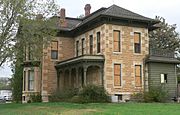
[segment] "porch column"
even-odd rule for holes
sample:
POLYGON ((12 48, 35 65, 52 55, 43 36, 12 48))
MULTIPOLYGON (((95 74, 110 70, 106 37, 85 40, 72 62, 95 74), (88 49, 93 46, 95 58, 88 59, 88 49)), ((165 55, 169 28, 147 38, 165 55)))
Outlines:
POLYGON ((84 67, 83 70, 84 83, 84 87, 85 86, 87 85, 86 80, 87 67, 84 67))
POLYGON ((57 69, 57 91, 59 91, 60 87, 59 89, 60 85, 59 81, 60 79, 60 73, 57 69))
POLYGON ((71 69, 69 69, 69 88, 73 87, 72 86, 71 81, 72 77, 71 79, 72 76, 71 75, 71 69))
POLYGON ((100 81, 100 83, 103 87, 104 81, 103 80, 104 74, 104 70, 102 65, 100 68, 100 77, 99 75, 100 79, 99 77, 100 81))
POLYGON ((78 85, 79 81, 78 83, 79 78, 78 74, 79 76, 78 67, 76 67, 76 86, 74 87, 79 87, 79 83, 78 85))

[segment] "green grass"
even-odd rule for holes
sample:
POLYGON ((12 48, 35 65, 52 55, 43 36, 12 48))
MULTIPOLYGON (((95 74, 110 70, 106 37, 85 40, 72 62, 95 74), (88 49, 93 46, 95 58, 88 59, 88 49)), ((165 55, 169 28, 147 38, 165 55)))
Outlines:
POLYGON ((118 104, 106 103, 84 104, 64 103, 41 103, 21 104, 17 104, 11 103, 13 104, 0 104, 0 115, 180 115, 180 104, 170 103, 122 103, 118 104))

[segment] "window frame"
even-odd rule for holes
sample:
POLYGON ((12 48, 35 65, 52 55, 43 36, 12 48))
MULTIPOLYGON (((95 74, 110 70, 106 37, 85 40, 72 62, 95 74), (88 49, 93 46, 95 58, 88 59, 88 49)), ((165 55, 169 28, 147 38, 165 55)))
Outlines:
POLYGON ((76 43, 76 57, 80 56, 79 55, 79 40, 77 40, 76 43))
POLYGON ((168 74, 164 73, 161 73, 160 76, 160 83, 163 84, 167 84, 168 82, 168 74), (163 82, 162 79, 162 74, 163 76, 163 82))
POLYGON ((93 54, 93 35, 90 35, 89 38, 89 48, 90 46, 89 53, 92 54, 93 54))
POLYGON ((85 53, 84 50, 85 52, 85 38, 82 38, 81 42, 82 44, 81 43, 82 51, 82 55, 86 54, 85 53))
POLYGON ((97 32, 97 53, 101 53, 101 36, 100 32, 97 32))
POLYGON ((135 71, 134 73, 135 75, 135 86, 138 87, 142 87, 142 65, 138 64, 137 64, 134 66, 135 68, 134 67, 135 71), (136 67, 139 66, 140 66, 140 76, 136 76, 136 67), (140 84, 137 84, 136 82, 136 78, 139 77, 140 79, 140 84))
POLYGON ((34 91, 35 87, 34 84, 35 86, 34 82, 35 84, 35 75, 34 70, 28 70, 28 91, 34 91), (33 79, 30 79, 30 77, 31 73, 30 75, 31 71, 33 74, 33 79), (31 90, 31 86, 29 85, 32 85, 33 88, 31 90), (31 84, 31 83, 32 83, 33 84, 31 84))
POLYGON ((114 63, 113 66, 113 81, 114 87, 122 87, 122 64, 118 63, 114 63), (115 75, 115 65, 119 65, 120 67, 119 74, 117 75, 115 75), (118 85, 116 85, 115 81, 115 77, 118 76, 119 75, 120 84, 118 85))
POLYGON ((121 52, 121 31, 119 30, 113 30, 113 52, 121 52), (118 41, 115 41, 115 39, 114 32, 118 32, 119 34, 119 36, 118 41), (114 50, 116 49, 115 46, 115 42, 118 43, 118 51, 114 50))
POLYGON ((58 59, 58 41, 52 41, 51 44, 51 59, 56 60, 58 59), (57 46, 56 51, 54 48, 53 50, 52 43, 55 42, 56 42, 57 46), (54 55, 55 52, 55 57, 54 55))
POLYGON ((141 32, 134 32, 134 39, 133 37, 134 41, 134 53, 137 54, 141 54, 141 48, 142 50, 141 46, 142 48, 141 44, 142 40, 141 39, 141 32), (139 43, 135 43, 135 34, 138 34, 139 36, 139 43), (137 50, 137 48, 138 48, 138 49, 137 50))

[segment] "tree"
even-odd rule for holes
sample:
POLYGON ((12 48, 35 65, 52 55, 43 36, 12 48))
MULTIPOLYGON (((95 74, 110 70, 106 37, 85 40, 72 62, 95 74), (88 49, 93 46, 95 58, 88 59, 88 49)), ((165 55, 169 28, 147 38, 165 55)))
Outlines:
MULTIPOLYGON (((48 41, 52 39, 52 35, 53 36, 56 34, 53 28, 48 28, 54 26, 53 19, 50 21, 49 17, 57 13, 57 6, 55 5, 54 0, 0 0, 0 17, 1 15, 0 22, 0 68, 7 60, 12 60, 13 62, 12 70, 13 70, 12 84, 13 90, 13 98, 15 102, 21 102, 22 98, 22 87, 23 69, 22 62, 24 61, 25 53, 26 48, 31 46, 32 47, 38 49, 34 51, 40 51, 43 45, 43 44, 48 43, 48 41)), ((36 52, 33 54, 42 54, 40 53, 36 53, 36 52)), ((40 55, 37 56, 41 57, 40 55)))
MULTIPOLYGON (((55 14, 57 10, 53 0, 0 0, 0 42, 0 67, 8 60, 10 60, 14 55, 14 53, 13 52, 18 48, 14 47, 16 42, 17 42, 16 35, 17 34, 20 23, 25 25, 25 23, 29 23, 30 22, 26 20, 34 20, 38 14, 40 14, 44 17, 47 17, 55 14)), ((26 30, 22 33, 27 34, 26 30)), ((31 40, 26 38, 26 41, 31 40)))
POLYGON ((178 32, 176 32, 176 24, 170 25, 166 22, 164 18, 160 17, 157 16, 156 19, 157 20, 161 22, 158 24, 159 28, 150 32, 149 34, 150 42, 150 48, 153 49, 165 49, 175 51, 175 50, 179 50, 180 46, 180 40, 178 32))

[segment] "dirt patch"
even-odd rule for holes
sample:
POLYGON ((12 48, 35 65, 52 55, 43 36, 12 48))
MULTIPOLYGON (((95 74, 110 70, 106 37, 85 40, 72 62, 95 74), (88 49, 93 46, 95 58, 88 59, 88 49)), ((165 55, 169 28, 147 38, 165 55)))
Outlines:
POLYGON ((92 114, 98 112, 98 110, 94 109, 74 109, 72 110, 65 111, 61 114, 64 115, 81 115, 92 114))

